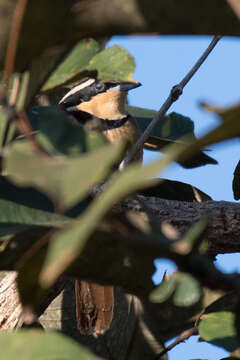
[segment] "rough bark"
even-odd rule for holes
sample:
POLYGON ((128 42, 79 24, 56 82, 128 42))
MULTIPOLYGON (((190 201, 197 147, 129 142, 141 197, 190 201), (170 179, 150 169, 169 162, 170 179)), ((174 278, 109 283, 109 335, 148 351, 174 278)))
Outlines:
MULTIPOLYGON (((45 301, 40 310, 40 323, 45 328, 57 329, 81 343, 91 347, 94 352, 106 358, 113 359, 117 356, 118 359, 140 359, 151 358, 162 350, 162 343, 186 329, 191 328, 202 309, 218 297, 220 293, 204 290, 204 296, 201 301, 190 308, 178 308, 169 302, 161 304, 151 304, 146 298, 139 298, 133 295, 127 295, 117 287, 115 294, 116 301, 113 321, 110 329, 104 336, 97 338, 90 336, 81 336, 77 328, 75 313, 74 287, 72 281, 68 281, 65 291, 58 295, 59 288, 51 289, 50 295, 45 301), (52 304, 48 307, 53 298, 52 304)), ((147 220, 145 209, 146 204, 152 216, 162 222, 171 224, 180 232, 185 232, 192 224, 203 216, 212 214, 212 221, 209 225, 207 233, 212 251, 224 252, 239 251, 240 247, 239 234, 240 207, 237 203, 207 201, 202 203, 192 202, 173 201, 141 196, 143 203, 132 200, 118 207, 118 211, 123 212, 134 209, 142 218, 147 220)), ((148 293, 153 287, 151 276, 153 269, 152 261, 154 257, 154 250, 148 253, 143 246, 139 253, 136 246, 127 249, 130 263, 135 256, 138 260, 131 266, 136 267, 133 276, 130 275, 131 267, 127 270, 122 266, 122 255, 120 246, 125 246, 125 244, 118 245, 118 239, 113 253, 108 253, 107 244, 103 244, 104 248, 105 262, 113 275, 119 274, 119 266, 121 265, 122 273, 118 282, 127 288, 132 288, 137 293, 148 293), (112 263, 107 263, 110 258, 112 263)), ((22 308, 20 304, 17 288, 15 283, 16 273, 9 273, 0 284, 0 318, 1 330, 14 328, 19 320, 22 308)), ((86 261, 87 255, 82 268, 78 263, 77 269, 84 277, 96 277, 96 271, 93 266, 88 266, 86 261)), ((233 285, 233 289, 240 284, 233 279, 224 278, 226 287, 233 285)), ((108 270, 103 267, 101 262, 95 265, 106 275, 105 282, 109 281, 108 270)), ((208 272, 209 280, 213 275, 213 283, 218 283, 217 273, 208 272)))
MULTIPOLYGON (((181 234, 188 230, 190 226, 204 217, 210 217, 210 222, 206 232, 206 236, 209 243, 209 252, 216 254, 239 252, 240 250, 240 205, 236 203, 221 201, 187 202, 162 199, 154 197, 141 197, 141 199, 147 207, 149 213, 161 222, 167 223, 171 225, 181 234)), ((133 202, 130 202, 123 204, 122 209, 123 213, 127 208, 137 210, 144 215, 144 207, 142 210, 140 205, 133 202)))
MULTIPOLYGON (((222 294, 204 289, 204 295, 202 301, 191 307, 186 308, 173 306, 170 301, 162 304, 152 304, 147 301, 128 294, 124 294, 122 290, 118 288, 115 289, 115 308, 113 321, 109 330, 104 336, 98 337, 80 335, 77 326, 75 313, 74 282, 69 280, 66 284, 64 291, 59 294, 55 293, 55 298, 47 308, 43 307, 39 320, 40 324, 47 329, 56 329, 71 337, 78 342, 88 346, 96 353, 104 358, 124 360, 143 359, 153 358, 155 354, 161 352, 163 348, 163 342, 178 334, 184 330, 192 327, 203 306, 206 306, 217 299, 222 294)), ((0 330, 10 330, 14 328, 19 318, 22 307, 19 301, 19 297, 15 280, 16 276, 16 272, 4 273, 3 278, 0 284, 0 316, 1 320, 5 318, 6 322, 1 322, 0 330), (9 286, 5 286, 8 282, 9 286), (4 301, 7 297, 8 301, 4 301)), ((167 358, 163 356, 163 360, 167 358)))

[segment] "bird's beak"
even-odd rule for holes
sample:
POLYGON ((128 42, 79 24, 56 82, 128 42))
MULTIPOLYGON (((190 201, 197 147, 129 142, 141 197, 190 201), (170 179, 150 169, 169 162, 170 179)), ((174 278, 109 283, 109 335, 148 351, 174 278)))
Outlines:
POLYGON ((138 87, 142 85, 141 83, 137 82, 121 82, 120 87, 120 91, 128 91, 138 87))

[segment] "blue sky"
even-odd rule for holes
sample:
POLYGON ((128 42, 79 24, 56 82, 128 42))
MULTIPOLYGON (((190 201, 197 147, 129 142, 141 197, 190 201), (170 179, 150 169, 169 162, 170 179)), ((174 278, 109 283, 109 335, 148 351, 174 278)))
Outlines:
MULTIPOLYGON (((211 41, 211 37, 165 37, 113 37, 108 45, 121 45, 134 56, 136 63, 135 79, 141 82, 143 86, 129 93, 129 103, 133 105, 158 110, 168 95, 171 88, 183 78, 211 41)), ((194 121, 196 137, 203 135, 219 123, 217 116, 207 112, 200 107, 199 103, 203 101, 217 106, 226 107, 240 102, 240 93, 239 89, 240 79, 239 65, 240 61, 240 41, 236 38, 225 38, 221 40, 197 73, 185 88, 182 96, 169 110, 188 116, 194 121)), ((173 179, 189 183, 198 187, 216 200, 234 201, 232 191, 232 178, 235 166, 240 158, 240 147, 239 138, 212 147, 209 155, 217 159, 220 165, 209 165, 191 170, 182 169, 179 165, 173 164, 161 175, 169 179, 173 179)), ((176 347, 169 355, 169 360, 199 358, 213 360, 221 359, 229 353, 204 343, 198 344, 195 337, 189 341, 176 347)), ((218 256, 217 264, 223 271, 240 271, 239 254, 231 254, 218 256)), ((164 270, 173 271, 174 266, 164 260, 156 273, 155 279, 160 280, 164 270)), ((146 163, 158 158, 161 154, 146 151, 144 157, 146 163)))

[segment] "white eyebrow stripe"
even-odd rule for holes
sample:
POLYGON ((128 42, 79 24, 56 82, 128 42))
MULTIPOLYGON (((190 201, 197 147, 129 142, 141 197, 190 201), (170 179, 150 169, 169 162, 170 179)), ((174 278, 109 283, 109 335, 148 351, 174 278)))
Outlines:
POLYGON ((63 102, 65 99, 71 95, 72 95, 81 90, 84 88, 89 86, 95 82, 95 79, 88 79, 88 80, 72 88, 59 102, 59 104, 63 102))
POLYGON ((116 91, 120 91, 120 84, 119 84, 115 85, 115 86, 108 89, 107 92, 114 91, 115 90, 116 91))

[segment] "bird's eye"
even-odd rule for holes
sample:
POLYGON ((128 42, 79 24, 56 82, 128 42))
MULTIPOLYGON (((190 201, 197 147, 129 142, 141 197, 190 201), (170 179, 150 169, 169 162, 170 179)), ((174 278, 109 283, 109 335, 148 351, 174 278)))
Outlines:
POLYGON ((95 86, 98 91, 104 91, 105 89, 105 85, 100 83, 97 83, 95 86))

